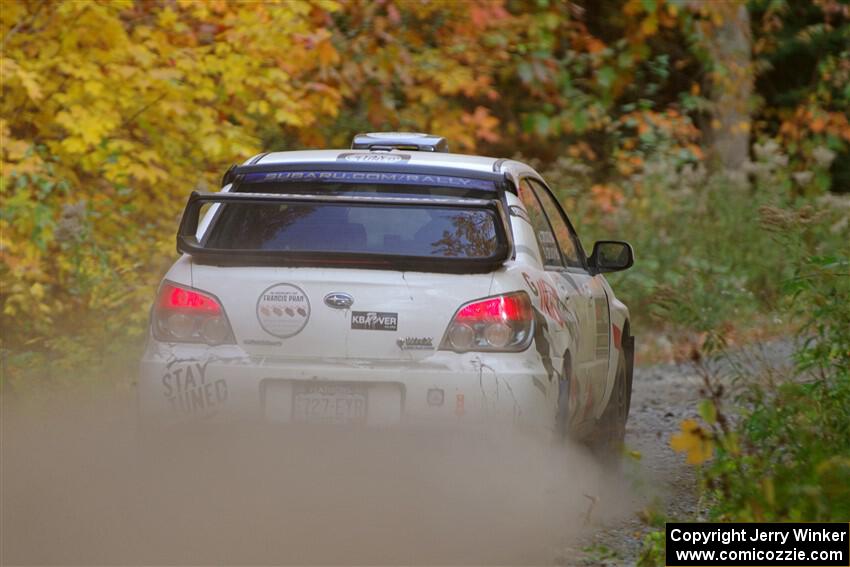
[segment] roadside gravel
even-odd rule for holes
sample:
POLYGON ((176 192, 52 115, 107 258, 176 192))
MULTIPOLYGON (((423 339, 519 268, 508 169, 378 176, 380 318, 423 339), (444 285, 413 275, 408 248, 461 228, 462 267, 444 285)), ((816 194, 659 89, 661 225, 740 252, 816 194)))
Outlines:
MULTIPOLYGON (((682 420, 697 417, 697 407, 703 382, 694 363, 664 364, 635 368, 632 403, 626 434, 627 449, 635 454, 623 466, 622 474, 632 493, 631 512, 619 520, 605 524, 591 521, 582 537, 564 549, 554 562, 561 565, 633 565, 638 561, 643 536, 652 529, 641 519, 646 510, 651 509, 673 520, 689 521, 700 520, 705 512, 698 500, 697 479, 694 467, 686 464, 683 455, 675 453, 669 446, 670 437, 678 431, 682 420)), ((737 376, 764 377, 790 369, 794 344, 789 339, 742 348, 729 356, 706 361, 704 366, 718 377, 732 395, 743 383, 737 376)))

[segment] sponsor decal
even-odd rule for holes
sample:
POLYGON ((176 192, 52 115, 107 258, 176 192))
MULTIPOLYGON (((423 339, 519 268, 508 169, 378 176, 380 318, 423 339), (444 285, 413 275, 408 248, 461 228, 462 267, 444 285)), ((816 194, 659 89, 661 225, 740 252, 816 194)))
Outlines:
POLYGON ((540 299, 540 308, 544 312, 560 326, 564 328, 567 324, 564 314, 570 312, 564 302, 559 296, 556 289, 543 279, 534 282, 526 272, 521 273, 532 294, 540 299))
POLYGON ((539 290, 529 274, 525 272, 522 272, 522 275, 529 289, 536 298, 539 294, 539 290))
POLYGON ((432 337, 407 337, 396 341, 397 345, 403 350, 432 350, 434 349, 432 337))
POLYGON ((291 284, 276 284, 265 290, 258 299, 256 311, 260 326, 268 333, 279 338, 289 338, 299 333, 307 324, 310 314, 310 304, 306 293, 298 287, 291 284))
POLYGON ((196 360, 179 360, 168 364, 161 380, 163 387, 163 394, 175 412, 185 414, 207 414, 213 412, 223 406, 227 400, 229 393, 225 379, 209 380, 206 375, 206 368, 208 363, 201 363, 196 360))
POLYGON ((249 183, 278 182, 311 182, 344 183, 395 184, 456 187, 492 191, 496 190, 494 182, 485 180, 443 175, 381 172, 335 171, 285 171, 283 172, 263 172, 245 174, 242 182, 249 183))
POLYGON ((342 153, 337 157, 337 161, 371 163, 400 163, 409 161, 411 155, 403 154, 379 153, 373 153, 342 153))
POLYGON ((353 311, 351 318, 351 329, 358 330, 369 330, 396 331, 398 323, 398 314, 389 312, 361 311, 353 311))
POLYGON ((556 289, 547 282, 541 280, 537 283, 540 291, 541 304, 541 308, 546 312, 562 327, 567 324, 563 314, 568 311, 567 306, 560 297, 556 289))

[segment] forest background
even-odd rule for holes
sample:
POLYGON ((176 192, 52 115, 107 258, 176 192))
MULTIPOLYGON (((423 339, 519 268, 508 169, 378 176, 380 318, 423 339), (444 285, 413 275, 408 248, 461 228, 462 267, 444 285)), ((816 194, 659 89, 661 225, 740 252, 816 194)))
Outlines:
MULTIPOLYGON (((847 382, 848 336, 828 334, 847 327, 848 242, 850 235, 850 5, 847 0, 666 1, 662 0, 377 0, 261 2, 8 0, 0 3, 2 43, 0 266, 3 395, 42 394, 68 388, 130 388, 147 329, 148 310, 158 281, 175 257, 174 234, 180 212, 191 189, 216 189, 226 168, 261 151, 347 146, 356 132, 394 130, 433 132, 448 138, 453 151, 528 159, 544 173, 573 219, 588 248, 596 238, 623 238, 636 246, 637 266, 612 280, 619 296, 631 307, 642 360, 694 358, 750 340, 799 333, 829 347, 821 359, 802 349, 800 373, 824 367, 847 382)), ((712 400, 693 432, 724 450, 712 400)), ((757 516, 778 506, 736 503, 729 514, 757 516)), ((844 449, 833 446, 810 469, 844 449)))

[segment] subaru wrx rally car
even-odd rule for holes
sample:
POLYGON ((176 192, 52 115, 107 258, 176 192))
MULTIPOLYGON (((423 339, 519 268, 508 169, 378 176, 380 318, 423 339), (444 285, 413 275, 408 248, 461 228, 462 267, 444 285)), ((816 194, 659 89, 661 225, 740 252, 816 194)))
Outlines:
POLYGON ((142 361, 138 389, 140 414, 146 424, 166 425, 199 419, 216 422, 250 421, 378 426, 394 424, 466 423, 499 418, 534 430, 614 442, 622 439, 630 403, 633 351, 628 309, 615 296, 602 274, 631 267, 634 257, 629 243, 600 240, 587 257, 570 221, 540 174, 518 161, 448 153, 445 139, 425 134, 375 133, 356 136, 351 149, 263 153, 227 171, 219 193, 191 193, 176 236, 180 257, 163 278, 151 314, 150 336, 142 361))

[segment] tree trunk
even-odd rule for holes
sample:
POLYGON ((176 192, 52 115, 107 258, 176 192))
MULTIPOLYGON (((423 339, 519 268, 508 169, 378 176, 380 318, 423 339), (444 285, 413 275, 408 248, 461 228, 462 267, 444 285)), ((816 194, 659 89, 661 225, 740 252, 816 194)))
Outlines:
POLYGON ((713 112, 708 139, 710 155, 717 167, 730 170, 739 169, 749 156, 751 99, 753 90, 753 73, 751 55, 751 39, 749 14, 745 4, 738 2, 717 2, 713 7, 721 17, 719 25, 711 26, 712 32, 705 39, 714 61, 710 90, 713 112))

